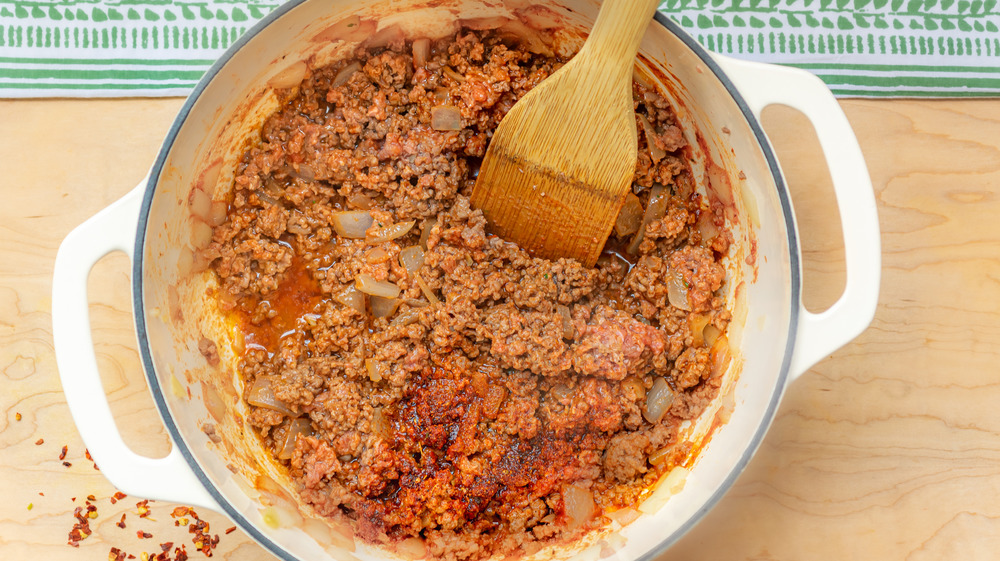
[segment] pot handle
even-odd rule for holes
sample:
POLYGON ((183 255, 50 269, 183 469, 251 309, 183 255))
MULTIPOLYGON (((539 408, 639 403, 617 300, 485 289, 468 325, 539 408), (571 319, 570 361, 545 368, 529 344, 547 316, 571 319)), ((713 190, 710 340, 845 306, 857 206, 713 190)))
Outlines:
POLYGON ((111 483, 126 494, 222 511, 194 473, 176 445, 166 457, 157 459, 140 456, 129 449, 120 436, 102 386, 93 345, 88 306, 87 281, 93 265, 104 256, 114 251, 124 252, 131 261, 139 213, 147 178, 125 196, 110 205, 70 232, 59 247, 54 268, 52 304, 53 336, 57 364, 67 403, 76 425, 91 456, 111 483))
POLYGON ((789 67, 738 60, 716 55, 717 60, 759 120, 764 108, 772 104, 786 105, 803 113, 813 124, 828 165, 839 210, 843 235, 846 266, 846 283, 843 294, 830 308, 820 313, 809 312, 799 301, 799 319, 794 350, 789 371, 792 380, 863 332, 870 324, 876 311, 880 281, 880 235, 876 204, 872 185, 860 146, 848 120, 833 94, 819 78, 806 71, 789 67))

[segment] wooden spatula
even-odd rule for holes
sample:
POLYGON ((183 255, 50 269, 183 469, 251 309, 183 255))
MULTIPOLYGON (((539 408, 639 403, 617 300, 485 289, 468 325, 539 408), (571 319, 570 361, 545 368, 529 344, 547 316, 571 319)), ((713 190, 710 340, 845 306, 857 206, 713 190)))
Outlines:
POLYGON ((631 86, 634 59, 643 34, 661 0, 604 0, 592 31, 577 55, 518 101, 499 124, 483 161, 472 195, 472 204, 483 211, 493 233, 515 242, 535 256, 550 258, 571 257, 593 267, 615 222, 632 181, 637 158, 637 136, 631 86))

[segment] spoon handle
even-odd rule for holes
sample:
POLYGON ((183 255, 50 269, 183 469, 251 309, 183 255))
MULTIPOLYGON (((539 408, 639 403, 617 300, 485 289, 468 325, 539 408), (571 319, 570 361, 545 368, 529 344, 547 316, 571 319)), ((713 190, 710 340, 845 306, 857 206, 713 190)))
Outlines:
POLYGON ((627 62, 634 59, 643 36, 661 0, 603 0, 599 13, 592 30, 580 54, 601 61, 603 66, 610 72, 632 74, 632 65, 627 62))

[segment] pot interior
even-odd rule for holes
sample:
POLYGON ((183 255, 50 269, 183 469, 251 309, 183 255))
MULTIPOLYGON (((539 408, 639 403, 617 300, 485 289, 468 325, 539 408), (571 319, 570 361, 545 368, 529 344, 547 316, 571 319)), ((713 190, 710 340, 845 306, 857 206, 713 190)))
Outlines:
MULTIPOLYGON (((146 196, 135 261, 136 314, 146 372, 168 430, 227 514, 273 553, 287 559, 371 559, 399 556, 354 539, 348 522, 323 520, 296 501, 287 476, 272 460, 244 421, 248 414, 236 368, 241 334, 218 308, 212 295, 217 284, 211 272, 192 273, 200 267, 191 249, 204 241, 204 225, 192 216, 189 204, 192 189, 200 189, 218 200, 227 198, 239 156, 278 102, 267 82, 284 79, 305 61, 316 68, 348 55, 366 33, 398 24, 409 37, 440 37, 455 33, 462 18, 515 17, 553 37, 557 50, 577 48, 596 15, 598 3, 587 0, 559 0, 540 4, 515 1, 477 3, 452 0, 437 3, 308 0, 284 5, 249 33, 216 64, 186 103, 155 164, 146 196), (211 365, 198 348, 204 338, 217 343, 219 362, 211 365), (356 15, 367 24, 358 32, 356 15)), ((640 50, 640 73, 655 83, 672 103, 695 154, 693 166, 700 190, 728 204, 728 222, 735 239, 727 259, 726 298, 734 318, 728 331, 734 354, 718 398, 688 430, 686 438, 702 450, 690 468, 666 476, 641 508, 643 515, 630 525, 597 531, 578 544, 544 549, 533 558, 603 557, 610 555, 630 559, 652 555, 677 539, 721 496, 749 460, 771 419, 784 386, 799 282, 790 209, 779 171, 760 129, 706 53, 676 33, 676 26, 661 19, 648 29, 640 50)))

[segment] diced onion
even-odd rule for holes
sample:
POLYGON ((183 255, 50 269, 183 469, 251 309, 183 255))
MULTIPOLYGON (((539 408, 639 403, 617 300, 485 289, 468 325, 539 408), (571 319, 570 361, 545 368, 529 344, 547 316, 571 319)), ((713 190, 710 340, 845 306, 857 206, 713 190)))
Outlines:
POLYGON ((365 261, 370 264, 378 264, 385 263, 391 256, 387 250, 381 246, 377 246, 369 250, 365 255, 365 261))
POLYGON ((415 537, 410 537, 400 541, 397 545, 397 551, 404 559, 415 560, 424 558, 427 554, 427 548, 425 542, 421 538, 415 537))
POLYGON ((564 486, 562 494, 564 503, 565 513, 567 517, 567 528, 571 530, 577 528, 591 519, 596 511, 596 507, 591 490, 575 484, 564 486))
POLYGON ((690 311, 691 307, 688 298, 688 289, 680 273, 675 270, 671 270, 668 275, 667 283, 668 293, 669 304, 681 310, 690 311))
POLYGON ((365 194, 355 192, 345 198, 348 204, 356 208, 364 210, 369 210, 374 207, 374 202, 372 198, 365 194))
POLYGON ((371 49, 388 46, 403 41, 404 37, 402 30, 398 24, 394 24, 377 31, 366 42, 366 46, 371 49))
POLYGON ((710 377, 713 378, 722 375, 728 366, 731 358, 731 351, 728 339, 726 335, 719 335, 712 347, 710 352, 711 362, 711 372, 710 377))
POLYGON ((365 295, 357 289, 354 285, 350 285, 338 295, 334 299, 345 306, 350 308, 363 315, 365 315, 365 295))
POLYGON ((377 318, 390 317, 395 313, 401 303, 401 301, 397 298, 384 298, 377 296, 371 296, 369 300, 373 317, 377 318))
POLYGON ((413 63, 414 68, 420 68, 424 66, 429 59, 430 49, 430 40, 426 38, 422 38, 414 41, 412 45, 413 63))
POLYGON ((194 249, 198 250, 203 249, 211 243, 213 232, 212 227, 201 221, 193 221, 191 233, 191 242, 194 249))
POLYGON ((442 72, 447 76, 460 83, 464 83, 466 80, 465 76, 459 73, 454 69, 449 66, 443 66, 442 72))
POLYGON ((648 88, 653 88, 651 82, 644 73, 637 65, 633 67, 632 80, 648 88))
POLYGON ((707 210, 702 211, 697 224, 697 228, 701 236, 702 245, 707 247, 718 234, 718 228, 714 221, 713 213, 707 210))
POLYGON ((300 61, 292 64, 272 77, 268 82, 269 86, 275 89, 287 89, 299 85, 305 77, 308 67, 304 61, 300 61))
POLYGON ((449 105, 440 105, 431 108, 432 128, 439 131, 450 131, 462 129, 462 118, 460 110, 457 107, 449 105))
POLYGON ((372 359, 366 359, 365 362, 366 367, 370 380, 377 383, 383 379, 387 369, 385 363, 372 359))
POLYGON ((512 36, 530 52, 548 57, 555 56, 552 50, 546 45, 538 31, 527 26, 519 20, 508 20, 500 29, 512 36))
POLYGON ((655 163, 665 157, 666 153, 663 149, 657 146, 655 141, 656 137, 655 129, 645 116, 641 114, 637 114, 638 117, 642 126, 651 158, 655 163))
POLYGON ((461 22, 463 27, 474 30, 491 30, 499 27, 509 21, 509 19, 501 16, 492 16, 490 17, 484 17, 464 19, 461 22))
POLYGON ((210 208, 208 223, 211 227, 216 227, 224 223, 226 219, 228 211, 228 204, 224 201, 212 201, 210 208))
POLYGON ((414 275, 415 280, 420 288, 424 295, 433 306, 441 302, 433 292, 427 283, 418 275, 414 275))
POLYGON ((357 290, 370 295, 389 299, 396 298, 400 292, 400 288, 395 284, 385 281, 378 281, 366 273, 361 273, 355 277, 356 286, 357 290))
POLYGON ((307 417, 299 417, 292 420, 286 432, 285 439, 277 455, 278 459, 290 459, 293 454, 297 436, 301 434, 307 436, 312 432, 311 423, 307 417))
POLYGON ((689 317, 688 323, 693 339, 693 345, 697 347, 703 346, 705 343, 704 332, 712 317, 708 314, 694 314, 689 317))
POLYGON ((674 450, 673 445, 668 445, 650 454, 648 460, 651 465, 658 466, 667 460, 671 455, 674 450))
POLYGON ((657 377, 646 396, 646 409, 643 414, 647 421, 654 424, 660 422, 673 403, 675 395, 673 391, 664 379, 657 377))
POLYGON ((646 393, 645 387, 640 379, 636 377, 630 377, 622 381, 623 385, 631 389, 638 400, 645 399, 646 393))
POLYGON ((228 414, 227 408, 225 402, 216 389, 204 381, 201 381, 202 397, 208 411, 215 420, 220 423, 227 418, 228 414))
MULTIPOLYGON (((399 326, 406 326, 415 323, 419 318, 419 312, 415 309, 411 309, 397 315, 390 323, 390 325, 399 326)), ((426 306, 426 302, 422 303, 426 306)))
POLYGON ((335 88, 346 84, 354 73, 361 69, 361 65, 358 61, 354 61, 343 68, 335 75, 331 85, 335 88))
POLYGON ((563 338, 569 340, 573 339, 574 333, 574 326, 573 326, 569 308, 566 306, 561 304, 556 306, 556 310, 560 317, 562 326, 562 334, 563 338))
POLYGON ((611 512, 605 513, 608 517, 617 522, 622 526, 626 526, 638 519, 641 513, 633 508, 626 507, 611 512))
POLYGON ((307 164, 303 163, 286 166, 285 170, 288 175, 294 178, 300 179, 307 182, 312 182, 315 178, 315 172, 313 168, 307 164))
POLYGON ((714 346, 717 340, 721 334, 721 332, 718 328, 711 324, 705 326, 703 333, 703 338, 705 345, 710 347, 714 346))
POLYGON ((367 243, 379 243, 396 239, 405 235, 413 228, 415 221, 410 220, 377 228, 372 228, 365 238, 367 243))
POLYGON ((195 188, 190 192, 188 200, 189 207, 191 214, 200 220, 208 223, 210 219, 212 199, 204 190, 195 188))
POLYGON ((407 270, 408 274, 412 276, 418 270, 422 267, 425 261, 425 255, 423 249, 418 245, 405 248, 400 251, 399 258, 400 264, 407 270))
POLYGON ((427 243, 431 232, 434 227, 437 223, 437 219, 435 218, 425 219, 422 225, 422 230, 420 239, 419 244, 424 250, 428 249, 427 243))
POLYGON ((671 470, 669 474, 662 478, 655 488, 653 492, 639 507, 640 511, 647 514, 653 514, 659 511, 666 503, 670 497, 682 491, 689 471, 686 467, 677 466, 671 470))
POLYGON ((637 196, 632 193, 628 193, 617 219, 614 227, 616 236, 624 237, 632 234, 636 232, 642 222, 643 210, 641 202, 637 196))
POLYGON ((635 236, 627 249, 628 254, 635 255, 644 237, 646 226, 654 220, 661 218, 665 214, 669 199, 669 191, 663 186, 659 184, 654 184, 651 189, 649 199, 643 217, 643 219, 635 236))
POLYGON ((271 379, 267 377, 258 377, 251 388, 247 395, 247 402, 252 405, 269 409, 288 415, 294 415, 293 411, 275 397, 271 385, 271 379))
POLYGON ((369 212, 359 210, 357 211, 346 211, 333 213, 331 220, 332 225, 340 236, 351 239, 364 239, 366 231, 370 228, 373 223, 373 218, 369 212))

